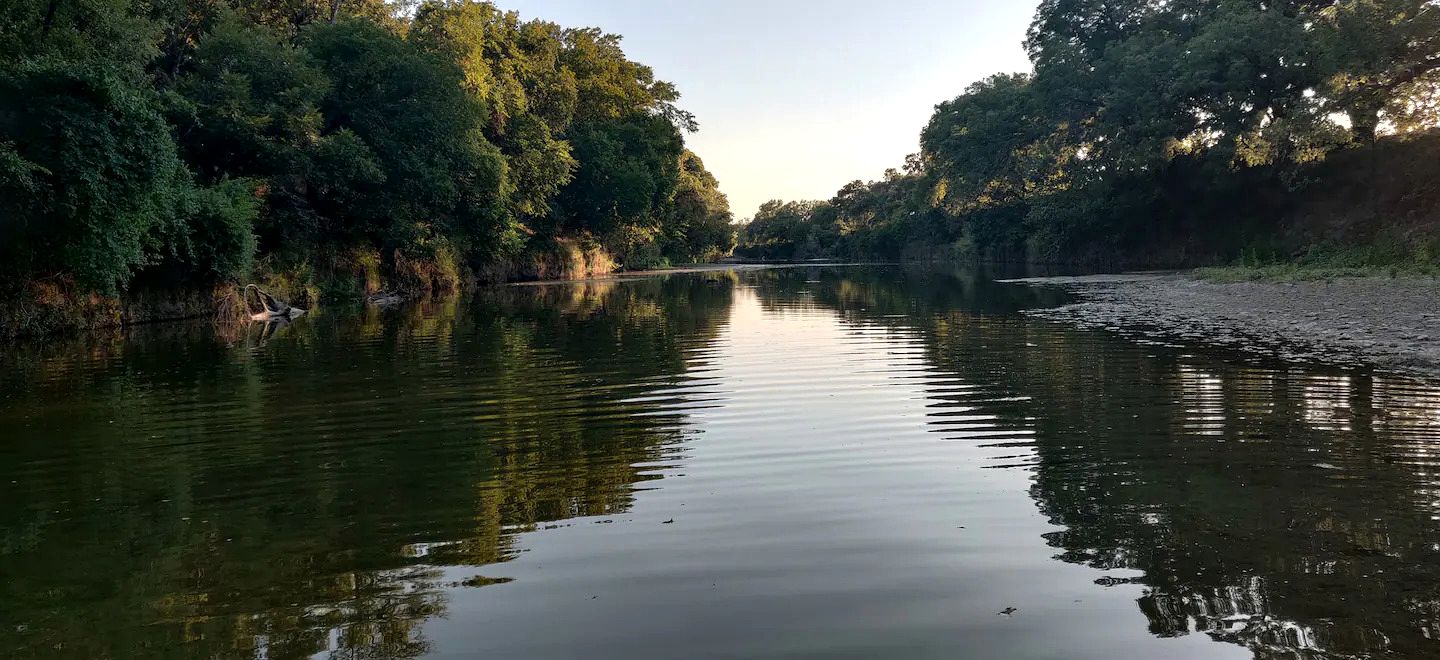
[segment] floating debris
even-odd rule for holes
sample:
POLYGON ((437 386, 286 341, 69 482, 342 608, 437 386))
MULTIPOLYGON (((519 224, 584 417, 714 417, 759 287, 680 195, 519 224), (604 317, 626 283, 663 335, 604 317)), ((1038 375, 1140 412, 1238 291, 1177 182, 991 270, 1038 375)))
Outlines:
POLYGON ((492 578, 481 575, 476 575, 456 583, 451 584, 452 587, 459 586, 476 588, 499 584, 503 584, 513 582, 514 578, 492 578))
POLYGON ((1136 582, 1136 578, 1120 577, 1105 576, 1095 580, 1094 583, 1104 587, 1110 587, 1122 585, 1132 584, 1136 582))

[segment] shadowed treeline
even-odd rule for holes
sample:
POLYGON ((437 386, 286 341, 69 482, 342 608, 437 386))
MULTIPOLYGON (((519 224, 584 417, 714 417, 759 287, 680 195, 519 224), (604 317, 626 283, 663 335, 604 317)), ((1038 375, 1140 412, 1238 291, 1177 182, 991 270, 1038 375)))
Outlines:
POLYGON ((768 201, 760 206, 742 233, 740 255, 771 259, 815 258, 1000 261, 1130 268, 1284 262, 1316 267, 1436 271, 1436 157, 1440 147, 1440 11, 1432 0, 1167 0, 1041 0, 1023 39, 1031 65, 1026 73, 1000 72, 973 83, 937 106, 918 136, 920 149, 877 181, 852 180, 827 200, 768 201))

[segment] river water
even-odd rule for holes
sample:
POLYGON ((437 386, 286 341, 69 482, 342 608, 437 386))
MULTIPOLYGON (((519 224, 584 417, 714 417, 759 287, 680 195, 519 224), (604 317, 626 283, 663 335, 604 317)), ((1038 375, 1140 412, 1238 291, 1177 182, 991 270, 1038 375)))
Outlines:
POLYGON ((672 657, 1317 658, 1440 657, 1440 387, 1404 378, 1137 341, 1028 317, 1022 311, 1062 303, 1061 294, 963 272, 860 267, 805 267, 501 288, 396 310, 324 310, 269 332, 181 323, 0 351, 0 657, 87 658, 668 658, 672 657))

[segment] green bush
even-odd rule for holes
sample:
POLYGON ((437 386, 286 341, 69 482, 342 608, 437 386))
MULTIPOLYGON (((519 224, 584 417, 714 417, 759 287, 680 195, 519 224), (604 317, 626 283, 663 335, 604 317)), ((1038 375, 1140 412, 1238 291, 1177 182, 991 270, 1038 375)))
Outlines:
POLYGON ((133 273, 153 259, 159 246, 155 236, 174 220, 175 199, 190 186, 169 128, 160 113, 157 95, 96 63, 81 64, 42 59, 0 73, 0 190, 0 260, 13 276, 61 274, 73 276, 79 285, 111 294, 125 287, 133 273))
POLYGON ((248 276, 253 270, 257 245, 254 228, 260 202, 254 196, 253 186, 247 181, 229 180, 210 187, 196 188, 190 193, 184 216, 187 233, 182 259, 196 277, 214 281, 240 280, 248 276))

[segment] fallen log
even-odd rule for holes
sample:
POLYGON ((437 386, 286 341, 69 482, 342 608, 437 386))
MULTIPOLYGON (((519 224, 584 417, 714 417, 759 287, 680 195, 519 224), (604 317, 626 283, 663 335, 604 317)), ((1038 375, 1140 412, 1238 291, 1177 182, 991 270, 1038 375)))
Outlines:
POLYGON ((295 307, 277 299, 254 284, 247 284, 244 290, 243 300, 251 320, 262 321, 288 320, 304 314, 307 310, 295 307))

